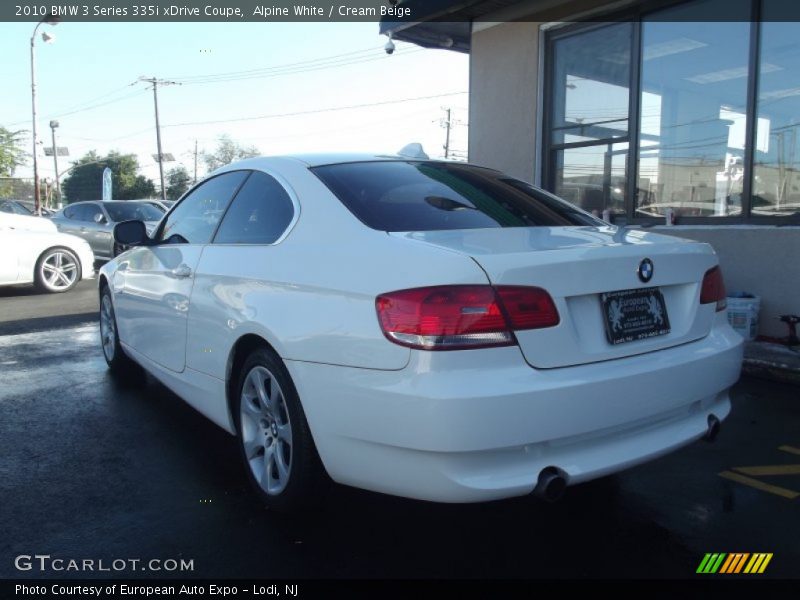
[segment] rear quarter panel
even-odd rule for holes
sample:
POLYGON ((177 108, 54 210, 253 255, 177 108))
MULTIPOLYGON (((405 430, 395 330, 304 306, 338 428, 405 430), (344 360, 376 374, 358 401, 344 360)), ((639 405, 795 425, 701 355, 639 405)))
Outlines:
POLYGON ((412 287, 442 284, 488 284, 485 274, 470 258, 450 250, 425 247, 370 229, 359 222, 304 165, 298 163, 282 167, 283 183, 297 198, 302 211, 289 236, 276 245, 207 245, 197 267, 188 316, 187 366, 223 379, 232 347, 243 335, 254 333, 266 339, 283 359, 387 370, 401 369, 409 362, 410 350, 390 342, 382 335, 375 309, 375 297, 384 292, 412 287))

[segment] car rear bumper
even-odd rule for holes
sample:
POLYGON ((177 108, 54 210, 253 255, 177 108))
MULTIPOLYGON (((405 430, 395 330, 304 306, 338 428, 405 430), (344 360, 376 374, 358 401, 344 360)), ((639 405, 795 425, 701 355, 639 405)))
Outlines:
POLYGON ((413 352, 410 364, 400 371, 377 371, 287 360, 323 462, 334 481, 367 489, 420 499, 449 502, 483 501, 531 493, 543 468, 554 467, 565 473, 569 485, 592 479, 653 459, 700 438, 707 431, 709 414, 723 420, 730 411, 728 388, 739 379, 743 340, 728 326, 724 312, 718 314, 711 334, 702 340, 660 351, 618 360, 542 371, 529 367, 516 347, 479 351, 413 352))

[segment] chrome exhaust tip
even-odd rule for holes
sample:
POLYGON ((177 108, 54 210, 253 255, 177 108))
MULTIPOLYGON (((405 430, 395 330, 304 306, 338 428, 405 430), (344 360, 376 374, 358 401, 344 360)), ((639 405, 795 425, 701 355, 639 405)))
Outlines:
POLYGON ((719 433, 721 428, 721 421, 714 414, 710 414, 708 418, 708 428, 702 439, 708 442, 713 442, 719 433))
POLYGON ((547 467, 540 472, 537 484, 533 491, 533 495, 548 502, 555 502, 563 496, 567 486, 567 481, 561 471, 554 467, 547 467))

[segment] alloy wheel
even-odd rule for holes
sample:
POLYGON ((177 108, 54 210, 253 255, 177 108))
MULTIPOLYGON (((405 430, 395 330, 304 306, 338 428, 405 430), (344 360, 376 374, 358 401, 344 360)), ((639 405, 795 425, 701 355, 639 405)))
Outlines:
POLYGON ((293 444, 292 437, 292 427, 284 394, 275 376, 265 366, 256 366, 248 372, 243 384, 240 401, 241 439, 248 464, 255 479, 268 495, 278 495, 285 489, 291 476, 293 444))
POLYGON ((76 259, 70 254, 66 252, 58 250, 48 255, 41 264, 41 273, 43 282, 50 288, 54 290, 62 290, 67 289, 74 285, 78 276, 78 265, 76 259))

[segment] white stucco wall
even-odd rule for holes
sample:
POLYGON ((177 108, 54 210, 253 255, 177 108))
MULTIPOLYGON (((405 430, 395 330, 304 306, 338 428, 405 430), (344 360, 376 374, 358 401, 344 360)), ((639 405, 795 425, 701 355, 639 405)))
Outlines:
POLYGON ((535 146, 537 107, 539 28, 536 23, 522 22, 518 23, 503 23, 473 34, 470 64, 470 102, 469 159, 474 163, 500 169, 527 182, 533 182, 536 157, 535 146))

